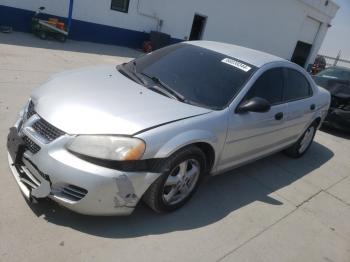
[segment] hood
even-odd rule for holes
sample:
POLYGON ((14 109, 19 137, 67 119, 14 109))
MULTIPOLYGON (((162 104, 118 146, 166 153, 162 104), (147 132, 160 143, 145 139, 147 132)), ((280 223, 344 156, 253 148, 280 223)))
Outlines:
POLYGON ((331 78, 316 76, 313 77, 313 78, 317 85, 318 85, 324 88, 330 92, 332 96, 338 97, 344 99, 349 99, 350 101, 350 82, 345 80, 342 80, 331 78))
POLYGON ((211 110, 186 104, 159 94, 146 88, 129 79, 117 71, 115 66, 99 66, 61 73, 55 76, 33 92, 32 99, 36 107, 36 112, 47 121, 56 127, 69 134, 112 134, 131 135, 145 129, 147 129, 170 122, 210 112, 211 110))

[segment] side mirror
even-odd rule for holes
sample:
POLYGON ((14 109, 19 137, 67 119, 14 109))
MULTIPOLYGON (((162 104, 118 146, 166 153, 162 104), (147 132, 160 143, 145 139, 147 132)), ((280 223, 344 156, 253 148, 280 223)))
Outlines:
POLYGON ((244 102, 238 107, 236 111, 237 113, 252 112, 261 112, 259 113, 267 112, 270 110, 271 106, 269 102, 265 99, 258 97, 254 97, 244 102))

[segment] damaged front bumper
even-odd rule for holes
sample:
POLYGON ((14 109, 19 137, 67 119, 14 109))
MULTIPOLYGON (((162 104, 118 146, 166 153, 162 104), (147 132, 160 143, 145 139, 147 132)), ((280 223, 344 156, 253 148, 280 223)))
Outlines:
POLYGON ((339 129, 343 129, 349 131, 350 131, 350 111, 337 108, 331 107, 325 120, 325 123, 339 129))
MULTIPOLYGON (((333 94, 337 91, 335 90, 334 89, 331 98, 331 103, 327 116, 325 120, 325 124, 328 125, 335 127, 335 128, 350 131, 350 96, 346 94, 345 90, 343 90, 345 94, 341 93, 337 90, 338 94, 337 95, 333 94)), ((342 89, 339 90, 342 91, 342 89)))
MULTIPOLYGON (((38 152, 33 153, 25 148, 19 158, 13 154, 8 153, 8 158, 11 171, 25 197, 29 199, 35 199, 48 197, 62 206, 78 213, 90 215, 127 215, 131 214, 141 197, 151 184, 159 177, 160 173, 140 172, 125 172, 107 168, 96 165, 81 159, 68 152, 64 147, 69 138, 69 135, 64 135, 49 144, 42 143, 37 136, 21 130, 19 133, 19 137, 25 136, 41 148, 38 152)), ((17 132, 19 124, 18 122, 15 127, 17 132)), ((11 144, 11 140, 7 143, 11 144)))

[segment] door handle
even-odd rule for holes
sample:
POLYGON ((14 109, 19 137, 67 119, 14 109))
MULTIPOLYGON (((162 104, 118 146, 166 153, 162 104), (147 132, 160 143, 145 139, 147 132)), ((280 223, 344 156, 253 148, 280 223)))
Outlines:
POLYGON ((283 112, 278 112, 280 113, 275 114, 275 118, 276 120, 280 120, 284 118, 282 117, 284 116, 283 112))
POLYGON ((316 107, 315 104, 311 104, 310 106, 310 110, 313 110, 311 111, 315 110, 316 107))

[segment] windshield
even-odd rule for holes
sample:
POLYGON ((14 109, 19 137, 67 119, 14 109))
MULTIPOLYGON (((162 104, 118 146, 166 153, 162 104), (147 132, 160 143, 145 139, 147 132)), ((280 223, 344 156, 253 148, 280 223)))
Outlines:
POLYGON ((216 109, 222 109, 234 98, 250 77, 256 70, 254 66, 234 58, 203 48, 183 43, 170 46, 153 52, 137 59, 127 65, 136 67, 136 72, 140 75, 145 76, 169 90, 172 89, 175 94, 181 95, 183 101, 188 103, 216 109))
POLYGON ((349 70, 341 68, 331 67, 320 72, 317 76, 322 77, 331 78, 341 80, 350 81, 350 68, 349 70))

